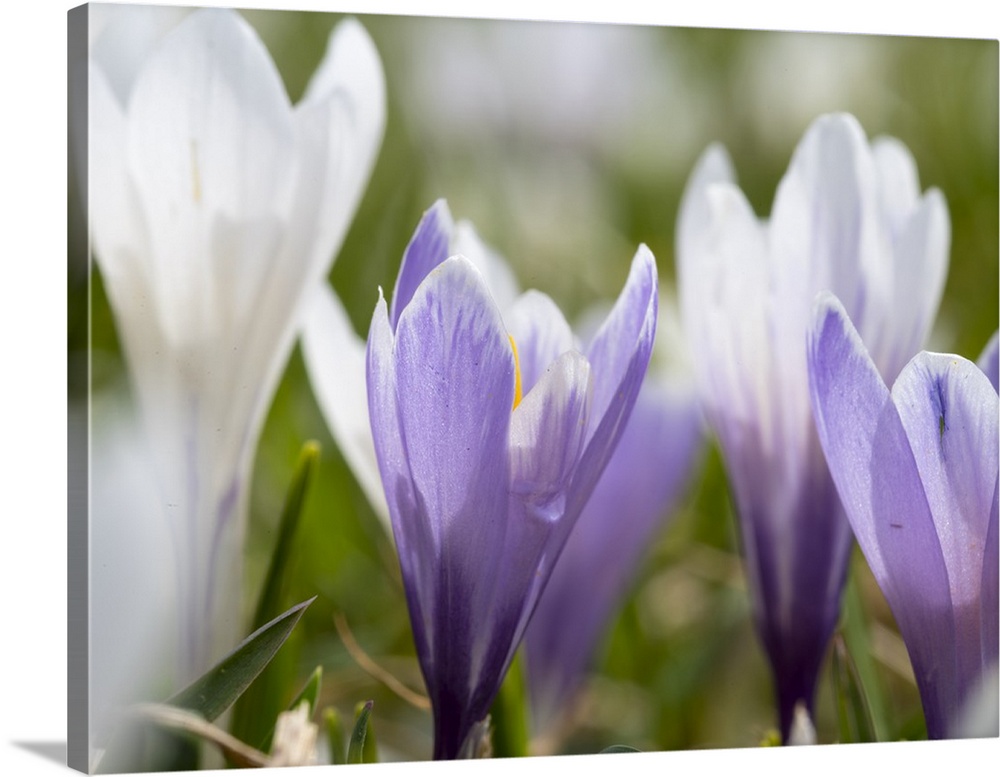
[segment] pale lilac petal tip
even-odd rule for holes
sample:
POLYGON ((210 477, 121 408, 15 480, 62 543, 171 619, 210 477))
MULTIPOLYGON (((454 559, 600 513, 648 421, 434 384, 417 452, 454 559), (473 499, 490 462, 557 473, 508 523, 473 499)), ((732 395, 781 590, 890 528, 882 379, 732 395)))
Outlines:
POLYGON ((450 256, 449 247, 455 227, 450 211, 445 200, 441 199, 425 212, 412 238, 406 247, 393 294, 390 312, 390 320, 395 329, 401 313, 408 304, 423 280, 431 271, 450 256))

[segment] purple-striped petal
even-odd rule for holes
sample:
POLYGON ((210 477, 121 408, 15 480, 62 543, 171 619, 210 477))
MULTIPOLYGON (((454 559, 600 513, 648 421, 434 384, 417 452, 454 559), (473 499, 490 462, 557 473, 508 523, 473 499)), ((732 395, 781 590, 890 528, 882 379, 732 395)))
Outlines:
POLYGON ((515 370, 513 352, 498 311, 479 272, 465 258, 457 257, 445 261, 429 274, 399 318, 396 341, 399 416, 413 482, 427 510, 434 514, 444 533, 465 529, 463 523, 470 503, 487 506, 506 494, 506 443, 514 396, 515 370))
POLYGON ((661 526, 691 471, 696 446, 700 440, 700 422, 691 392, 647 378, 617 447, 569 537, 532 617, 526 636, 526 657, 534 727, 539 731, 552 721, 582 680, 598 642, 631 581, 656 529, 661 526))
POLYGON ((441 199, 425 212, 414 234, 405 250, 391 301, 390 318, 394 329, 397 326, 400 314, 406 307, 423 280, 431 271, 451 255, 449 247, 454 229, 454 224, 446 201, 441 199))
POLYGON ((642 245, 634 256, 626 283, 609 315, 588 347, 587 356, 593 370, 594 389, 592 418, 590 429, 591 438, 609 414, 618 416, 625 395, 630 409, 648 365, 655 333, 658 299, 657 291, 658 277, 655 259, 647 247, 642 245))
POLYGON ((656 329, 658 305, 658 276, 654 256, 643 244, 634 256, 626 283, 608 317, 598 331, 587 350, 593 384, 593 391, 586 445, 573 478, 567 499, 567 512, 575 518, 583 508, 621 436, 625 423, 630 415, 650 361, 656 329))
POLYGON ((985 544, 1000 465, 998 458, 998 397, 984 374, 976 365, 960 357, 922 352, 905 367, 892 389, 892 397, 908 439, 933 518, 948 574, 955 619, 959 693, 962 697, 976 681, 981 670, 981 594, 984 555, 980 550, 985 544))
POLYGON ((505 313, 505 321, 517 347, 522 380, 522 390, 526 396, 549 367, 560 355, 576 347, 574 335, 563 314, 547 294, 530 289, 518 297, 505 313))
POLYGON ((887 389, 838 299, 824 294, 818 303, 808 347, 809 372, 816 426, 831 472, 857 540, 893 612, 908 649, 923 700, 929 735, 943 736, 949 712, 954 712, 955 644, 952 606, 947 569, 933 518, 905 430, 887 389))
POLYGON ((552 363, 514 411, 510 428, 510 491, 533 508, 532 513, 535 517, 555 519, 563 514, 566 505, 558 498, 564 496, 584 443, 590 403, 591 384, 589 363, 578 351, 568 351, 552 363))
MULTIPOLYGON (((478 655, 491 649, 495 640, 491 624, 497 577, 506 530, 508 473, 507 442, 514 395, 515 369, 513 353, 499 313, 479 271, 465 257, 451 257, 430 272, 400 316, 396 336, 396 387, 400 430, 415 501, 406 514, 393 518, 398 540, 409 531, 430 532, 434 545, 420 560, 422 572, 410 585, 421 589, 431 654, 422 658, 435 715, 437 753, 456 752, 469 728, 484 715, 482 686, 491 687, 500 680, 477 671, 478 655), (421 529, 410 529, 415 521, 421 529)), ((491 665, 490 670, 499 675, 503 667, 491 665)))

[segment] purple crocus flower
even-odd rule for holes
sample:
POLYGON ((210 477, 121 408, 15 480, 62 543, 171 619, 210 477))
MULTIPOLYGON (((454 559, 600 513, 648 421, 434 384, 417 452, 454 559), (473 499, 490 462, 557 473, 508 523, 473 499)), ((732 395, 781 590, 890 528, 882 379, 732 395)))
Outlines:
POLYGON ((542 293, 527 291, 503 315, 477 266, 463 256, 447 257, 450 221, 443 202, 426 212, 404 257, 390 308, 380 297, 370 327, 367 356, 369 416, 400 562, 417 652, 434 712, 434 758, 454 758, 474 752, 479 726, 487 714, 554 563, 613 450, 635 402, 651 354, 658 304, 656 263, 648 249, 640 246, 621 296, 584 355, 575 348, 572 333, 555 304, 542 293))
POLYGON ((819 437, 844 507, 860 546, 893 613, 913 664, 930 738, 948 737, 971 691, 998 659, 998 443, 998 396, 996 388, 977 365, 959 356, 921 352, 898 375, 890 393, 841 303, 829 293, 819 298, 808 347, 811 394, 819 437))
POLYGON ((839 296, 858 325, 881 374, 890 382, 922 345, 938 307, 946 270, 950 228, 944 198, 933 188, 921 196, 914 161, 900 141, 881 138, 870 145, 857 121, 847 114, 821 116, 807 129, 779 186, 769 221, 760 221, 734 181, 730 162, 722 147, 711 147, 698 163, 684 196, 678 223, 678 273, 682 320, 692 353, 702 408, 719 441, 738 513, 756 625, 773 670, 782 734, 787 738, 797 704, 811 713, 819 668, 837 618, 852 538, 817 439, 810 407, 805 345, 815 295, 826 288, 839 296))
POLYGON ((632 582, 640 560, 658 529, 662 528, 692 469, 701 434, 693 387, 681 377, 650 369, 621 439, 568 540, 530 622, 525 639, 525 657, 534 728, 540 732, 555 722, 580 688, 596 646, 632 582))

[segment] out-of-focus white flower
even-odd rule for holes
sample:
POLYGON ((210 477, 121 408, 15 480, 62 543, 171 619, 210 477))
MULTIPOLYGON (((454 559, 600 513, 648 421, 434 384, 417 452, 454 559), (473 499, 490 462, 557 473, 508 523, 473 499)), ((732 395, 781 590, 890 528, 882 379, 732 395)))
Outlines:
MULTIPOLYGON (((169 630, 175 619, 169 586, 172 581, 171 563, 161 549, 171 540, 161 504, 149 498, 157 489, 148 443, 133 411, 122 409, 127 400, 120 382, 94 396, 88 407, 92 431, 89 449, 79 453, 89 464, 89 509, 92 519, 89 534, 89 668, 87 701, 91 751, 87 759, 92 765, 114 730, 121 706, 151 698, 165 698, 172 690, 155 668, 171 661, 169 630)), ((88 423, 87 405, 70 408, 71 422, 88 423)))
POLYGON ((948 262, 950 223, 943 195, 936 188, 921 193, 915 161, 901 141, 885 138, 869 143, 857 119, 847 114, 830 114, 817 118, 804 135, 779 186, 769 220, 759 220, 737 184, 728 156, 720 145, 706 151, 691 176, 678 217, 677 238, 678 274, 682 319, 693 357, 701 407, 719 440, 739 516, 756 623, 772 665, 783 734, 787 739, 799 701, 812 715, 817 673, 837 618, 853 535, 824 459, 811 411, 805 339, 817 293, 829 289, 842 300, 886 382, 890 383, 925 341, 940 300, 948 262))
POLYGON ((192 678, 233 645, 242 631, 240 598, 244 525, 252 460, 262 423, 296 335, 301 297, 322 281, 342 241, 367 181, 382 137, 385 111, 384 79, 378 54, 362 26, 351 19, 333 29, 326 54, 301 101, 292 107, 278 72, 257 34, 237 12, 209 8, 191 14, 139 53, 122 36, 143 35, 145 16, 124 15, 109 22, 92 46, 90 61, 90 211, 95 249, 154 459, 157 489, 149 499, 168 516, 179 612, 178 684, 192 678))

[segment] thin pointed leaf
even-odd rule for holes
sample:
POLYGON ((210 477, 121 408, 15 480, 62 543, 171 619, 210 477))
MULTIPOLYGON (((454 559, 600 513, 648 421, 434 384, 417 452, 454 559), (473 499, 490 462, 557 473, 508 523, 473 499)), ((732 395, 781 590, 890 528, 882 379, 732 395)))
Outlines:
POLYGON ((857 673, 860 685, 864 691, 876 741, 883 741, 888 728, 888 714, 881 682, 881 676, 872 653, 868 624, 865 617, 859 586, 858 575, 865 565, 859 561, 860 553, 856 549, 851 571, 843 596, 841 630, 846 647, 857 673))
MULTIPOLYGON (((367 732, 365 736, 362 751, 362 763, 378 763, 377 742, 373 722, 369 716, 367 723, 367 732)), ((363 709, 363 705, 359 704, 356 709, 357 715, 361 713, 363 709)))
POLYGON ((369 722, 374 701, 370 700, 359 706, 356 718, 348 749, 347 764, 359 764, 365 762, 366 746, 369 735, 369 722))
POLYGON ((310 716, 315 709, 322 683, 322 666, 317 666, 306 682, 303 687, 289 705, 287 709, 290 711, 295 709, 304 701, 308 702, 308 708, 310 716))
POLYGON ((521 651, 518 651, 508 671, 490 711, 492 726, 492 751, 494 757, 520 757, 528 755, 528 740, 527 701, 521 651))
POLYGON ((209 721, 214 720, 233 704, 270 661, 287 638, 305 610, 317 597, 312 598, 294 606, 250 635, 227 656, 201 677, 166 701, 167 704, 196 712, 209 721))
POLYGON ((600 754, 625 753, 637 753, 642 751, 632 747, 624 745, 612 745, 600 751, 600 754))
POLYGON ((842 636, 838 634, 834 637, 832 667, 834 683, 834 695, 836 700, 841 743, 876 742, 877 737, 867 699, 856 668, 842 636))
MULTIPOLYGON (((254 616, 253 625, 255 629, 285 608, 287 599, 285 578, 292 551, 294 537, 299 523, 305 496, 318 459, 320 448, 316 442, 308 441, 301 449, 286 495, 278 526, 277 536, 254 616)), ((297 663, 292 656, 274 661, 259 679, 235 705, 231 719, 230 730, 237 737, 248 742, 270 741, 277 716, 281 711, 289 687, 297 670, 297 663)))
POLYGON ((330 764, 337 765, 346 763, 346 755, 344 747, 344 734, 343 725, 339 714, 334 707, 329 707, 324 710, 323 718, 330 752, 330 764))
MULTIPOLYGON (((286 712, 294 710, 304 701, 308 704, 307 717, 311 717, 315 708, 321 687, 322 677, 322 666, 317 666, 304 685, 286 708, 286 712)), ((260 748, 264 752, 270 752, 273 740, 275 728, 273 726, 260 748)))
POLYGON ((314 441, 309 441, 304 444, 299 456, 286 497, 279 523, 278 534, 268 571, 258 602, 252 626, 256 628, 269 620, 281 610, 283 586, 293 538, 299 523, 306 492, 320 454, 320 445, 314 441))

